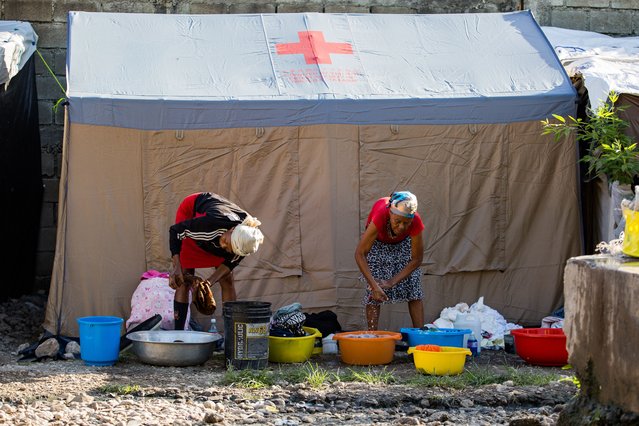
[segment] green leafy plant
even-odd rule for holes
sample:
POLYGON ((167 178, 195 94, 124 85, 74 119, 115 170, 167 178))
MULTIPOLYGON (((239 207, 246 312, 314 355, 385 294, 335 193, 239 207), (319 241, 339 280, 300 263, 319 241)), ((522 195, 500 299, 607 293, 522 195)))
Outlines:
POLYGON ((542 135, 553 135, 555 142, 566 138, 574 132, 577 141, 588 143, 587 153, 580 160, 588 165, 588 172, 592 177, 601 174, 606 176, 610 182, 617 181, 621 184, 632 184, 635 176, 639 175, 639 152, 637 148, 637 142, 624 133, 629 123, 618 116, 618 112, 625 108, 615 106, 620 96, 612 90, 609 94, 609 102, 603 103, 594 110, 590 109, 588 113, 588 120, 584 120, 570 116, 566 117, 552 114, 556 121, 552 122, 548 119, 540 121, 543 128, 542 135))
MULTIPOLYGON (((580 380, 575 376, 577 375, 572 375, 574 376, 565 377, 559 380, 562 381, 566 381, 571 382, 579 389, 581 388, 581 384, 580 380)), ((562 370, 572 370, 572 365, 568 364, 564 366, 563 365, 562 370)))
POLYGON ((573 383, 579 390, 581 387, 581 383, 579 379, 575 376, 568 376, 570 377, 565 377, 559 380, 560 381, 564 381, 573 383))

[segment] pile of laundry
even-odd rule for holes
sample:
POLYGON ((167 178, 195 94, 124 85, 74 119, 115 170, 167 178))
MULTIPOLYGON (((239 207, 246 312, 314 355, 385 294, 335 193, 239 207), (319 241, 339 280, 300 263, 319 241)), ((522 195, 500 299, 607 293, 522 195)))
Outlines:
POLYGON ((510 333, 510 330, 522 328, 524 327, 514 323, 508 323, 502 315, 497 311, 484 304, 484 298, 482 295, 477 302, 469 306, 465 303, 459 303, 453 307, 444 308, 440 313, 440 317, 431 324, 438 328, 455 328, 454 324, 458 317, 465 316, 471 314, 481 322, 482 338, 480 343, 481 348, 492 349, 503 349, 505 345, 504 342, 504 335, 510 333))
POLYGON ((297 302, 279 308, 272 316, 270 323, 270 335, 278 337, 301 337, 307 335, 303 328, 304 326, 318 329, 322 335, 325 337, 337 332, 341 331, 341 326, 334 312, 327 310, 316 313, 306 313, 302 312, 302 305, 297 302))
POLYGON ((302 306, 300 303, 294 303, 280 308, 272 315, 270 323, 270 335, 280 337, 301 337, 307 335, 303 328, 306 318, 301 310, 302 306))

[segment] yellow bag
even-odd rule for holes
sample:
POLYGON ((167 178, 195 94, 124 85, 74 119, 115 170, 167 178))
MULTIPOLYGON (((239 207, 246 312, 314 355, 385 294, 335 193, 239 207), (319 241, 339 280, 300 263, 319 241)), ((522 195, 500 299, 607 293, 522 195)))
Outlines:
POLYGON ((625 223, 624 238, 622 246, 622 250, 624 254, 635 257, 639 257, 639 211, 636 211, 625 208, 623 210, 623 215, 625 219, 625 223))

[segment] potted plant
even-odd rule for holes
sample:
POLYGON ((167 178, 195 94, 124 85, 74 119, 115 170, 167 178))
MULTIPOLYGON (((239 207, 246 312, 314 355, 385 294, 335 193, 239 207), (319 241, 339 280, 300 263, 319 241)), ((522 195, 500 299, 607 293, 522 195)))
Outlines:
POLYGON ((623 230, 620 205, 622 199, 629 199, 633 198, 632 185, 634 180, 639 174, 639 153, 636 142, 624 132, 630 124, 618 116, 618 112, 625 108, 616 105, 620 95, 611 90, 608 102, 603 103, 595 109, 589 109, 587 121, 570 116, 566 117, 552 114, 556 121, 542 120, 543 131, 542 135, 553 134, 555 142, 567 138, 573 131, 577 141, 586 144, 586 154, 579 160, 587 164, 587 172, 591 177, 604 176, 608 182, 612 208, 613 222, 612 237, 619 238, 619 232, 623 230))

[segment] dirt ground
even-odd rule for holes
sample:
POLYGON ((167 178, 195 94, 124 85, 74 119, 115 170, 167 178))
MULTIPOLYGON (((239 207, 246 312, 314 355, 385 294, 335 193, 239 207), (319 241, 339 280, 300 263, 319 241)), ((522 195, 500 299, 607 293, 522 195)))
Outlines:
MULTIPOLYGON (((425 386, 405 384, 420 378, 410 356, 404 353, 397 353, 393 362, 386 366, 354 368, 341 363, 338 356, 322 355, 311 359, 314 368, 337 373, 352 369, 365 373, 392 376, 392 383, 377 383, 334 381, 315 387, 307 383, 286 380, 303 368, 296 364, 271 364, 259 374, 274 373, 275 382, 265 387, 245 386, 240 380, 229 384, 224 357, 220 352, 202 366, 177 368, 145 365, 132 354, 124 354, 114 367, 88 367, 80 360, 19 363, 12 359, 0 366, 0 422, 4 411, 6 423, 25 424, 40 424, 41 420, 58 420, 59 424, 101 424, 107 420, 114 420, 113 424, 175 424, 176 419, 184 419, 184 424, 222 423, 227 424, 296 424, 307 423, 330 424, 505 424, 548 425, 556 423, 560 412, 577 391, 572 381, 555 380, 547 384, 522 386, 507 382, 467 387, 459 389, 446 386, 425 386), (101 404, 113 410, 107 418, 95 418, 101 404)), ((509 368, 526 369, 515 355, 484 351, 479 358, 468 363, 466 371, 497 370, 509 368)), ((548 373, 563 375, 554 370, 548 373)))
POLYGON ((411 355, 399 350, 390 364, 385 366, 355 367, 342 363, 339 355, 314 355, 307 364, 269 364, 265 370, 242 376, 247 372, 227 371, 223 353, 217 353, 203 365, 191 367, 163 367, 144 364, 131 352, 124 353, 113 367, 89 367, 80 360, 49 360, 34 362, 19 362, 16 350, 19 344, 32 342, 38 338, 44 306, 41 298, 29 298, 0 304, 0 322, 6 326, 0 341, 0 424, 109 424, 130 426, 152 424, 249 424, 294 425, 307 423, 326 424, 476 424, 548 425, 556 424, 562 411, 578 392, 570 370, 529 366, 516 355, 494 350, 483 350, 481 355, 467 360, 461 382, 425 375, 416 370, 411 355), (317 386, 304 377, 312 370, 327 373, 327 378, 317 386), (482 377, 493 377, 485 384, 481 383, 482 377), (359 379, 352 380, 353 372, 361 374, 359 379), (272 380, 265 385, 259 381, 265 378, 272 380))

